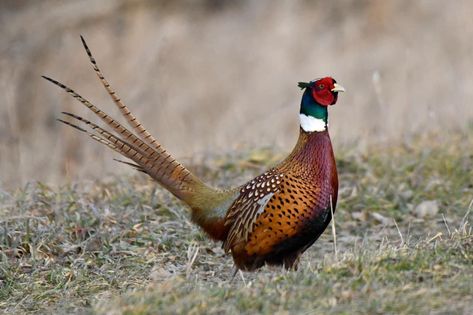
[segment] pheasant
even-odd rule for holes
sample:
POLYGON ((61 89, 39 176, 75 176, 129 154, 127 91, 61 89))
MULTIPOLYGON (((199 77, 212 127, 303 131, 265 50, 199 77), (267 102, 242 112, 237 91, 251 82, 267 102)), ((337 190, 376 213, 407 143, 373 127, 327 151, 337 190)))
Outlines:
POLYGON ((328 106, 333 105, 337 102, 338 92, 345 91, 332 77, 326 77, 308 82, 299 82, 298 86, 303 90, 300 112, 300 133, 297 143, 291 153, 279 164, 241 186, 226 190, 215 189, 207 185, 172 157, 144 127, 121 100, 105 78, 85 41, 81 35, 82 43, 98 78, 130 126, 133 131, 125 127, 96 106, 67 86, 51 78, 44 76, 42 77, 60 87, 97 115, 113 132, 107 130, 92 122, 72 113, 62 112, 69 120, 57 119, 61 122, 89 135, 93 139, 105 145, 133 162, 121 161, 150 176, 190 208, 192 221, 199 226, 214 240, 223 242, 223 247, 226 253, 231 253, 237 270, 252 271, 266 265, 281 265, 288 269, 296 268, 301 254, 314 243, 326 228, 330 221, 337 202, 338 186, 337 170, 328 129, 328 106))

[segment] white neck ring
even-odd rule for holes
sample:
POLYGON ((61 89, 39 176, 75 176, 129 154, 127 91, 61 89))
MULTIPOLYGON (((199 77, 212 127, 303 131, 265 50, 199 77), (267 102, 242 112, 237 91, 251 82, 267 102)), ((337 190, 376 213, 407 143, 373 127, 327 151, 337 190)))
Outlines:
POLYGON ((318 132, 325 131, 328 124, 322 119, 314 118, 316 117, 306 115, 302 113, 300 113, 300 125, 304 131, 308 132, 312 132, 316 131, 318 132))

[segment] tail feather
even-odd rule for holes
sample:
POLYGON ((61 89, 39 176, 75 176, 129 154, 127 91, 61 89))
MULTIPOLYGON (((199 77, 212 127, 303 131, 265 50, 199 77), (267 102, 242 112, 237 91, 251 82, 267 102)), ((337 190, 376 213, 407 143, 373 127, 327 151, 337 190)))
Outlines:
POLYGON ((126 140, 134 144, 138 143, 138 147, 144 147, 145 152, 153 157, 157 156, 157 152, 151 148, 144 142, 119 123, 86 99, 69 87, 53 79, 46 76, 41 76, 45 79, 66 91, 66 92, 72 96, 97 115, 97 116, 109 126, 118 134, 126 140))
MULTIPOLYGON (((136 136, 130 131, 86 99, 67 86, 49 77, 44 76, 42 77, 63 89, 72 96, 93 112, 117 133, 117 137, 97 125, 74 114, 67 113, 65 114, 81 121, 99 133, 102 137, 92 133, 88 133, 93 139, 104 144, 128 158, 132 160, 143 168, 145 172, 164 186, 175 195, 193 207, 193 196, 197 190, 208 192, 212 192, 213 190, 200 181, 196 176, 179 163, 158 144, 153 148, 136 136)), ((85 131, 76 125, 62 121, 68 125, 81 131, 85 131)))
POLYGON ((121 100, 121 99, 113 89, 105 78, 98 65, 89 48, 83 36, 80 36, 83 45, 91 63, 96 74, 104 87, 121 113, 128 123, 137 134, 140 137, 147 143, 155 149, 160 150, 161 146, 157 141, 144 127, 139 121, 131 112, 128 108, 121 100))
POLYGON ((203 228, 213 238, 223 240, 227 231, 223 223, 226 208, 234 200, 237 190, 229 190, 223 191, 214 189, 206 185, 187 169, 175 160, 146 130, 120 99, 105 78, 100 70, 85 41, 81 35, 81 40, 98 77, 122 115, 135 133, 125 127, 96 106, 67 86, 51 78, 43 76, 43 78, 61 88, 98 116, 112 131, 110 132, 98 125, 73 113, 63 112, 63 114, 79 122, 83 126, 61 119, 57 120, 67 125, 87 134, 94 140, 103 144, 134 162, 119 161, 149 175, 177 197, 187 203, 192 209, 192 219, 203 228))
POLYGON ((181 185, 167 185, 165 181, 157 181, 162 184, 171 192, 179 198, 187 203, 192 209, 192 219, 199 225, 214 239, 224 241, 227 230, 223 222, 225 214, 220 211, 220 207, 224 206, 233 195, 233 191, 218 191, 204 185, 200 186, 196 185, 191 189, 187 185, 193 175, 188 172, 184 175, 182 170, 176 167, 177 162, 171 163, 164 167, 164 171, 162 171, 163 166, 154 164, 149 161, 139 152, 129 144, 96 125, 79 116, 67 113, 71 117, 78 119, 100 134, 100 136, 70 122, 58 118, 57 120, 82 132, 86 133, 93 139, 105 145, 124 156, 134 161, 136 164, 116 159, 113 160, 131 166, 137 170, 148 174, 153 178, 168 178, 173 176, 177 178, 181 177, 181 185), (173 165, 170 170, 168 165, 173 165))
MULTIPOLYGON (((76 99, 93 112, 116 132, 118 135, 123 136, 125 141, 129 141, 133 145, 137 144, 139 149, 143 149, 146 153, 145 155, 151 160, 161 165, 174 159, 162 146, 156 143, 154 149, 152 148, 146 143, 131 132, 117 121, 86 99, 69 87, 58 81, 43 75, 43 78, 60 87, 76 99)), ((202 184, 195 176, 194 179, 202 184)), ((185 169, 181 164, 180 167, 185 169)), ((159 179, 155 178, 156 180, 161 181, 159 179)))
POLYGON ((87 126, 94 131, 96 131, 102 135, 108 138, 116 139, 119 143, 123 143, 127 145, 131 148, 138 152, 143 156, 148 156, 148 152, 142 149, 138 146, 138 147, 132 143, 128 142, 127 141, 126 139, 122 139, 117 137, 98 125, 80 116, 67 112, 63 112, 61 113, 65 115, 73 118, 81 122, 87 126))
POLYGON ((146 173, 146 172, 142 167, 137 164, 132 163, 130 162, 117 159, 113 159, 114 161, 130 166, 139 171, 142 172, 146 173))
POLYGON ((196 187, 199 183, 189 176, 193 176, 190 172, 173 159, 164 160, 157 164, 155 160, 151 160, 146 156, 144 151, 124 140, 112 134, 101 127, 79 116, 69 113, 63 113, 82 122, 98 134, 93 133, 70 122, 59 119, 58 120, 80 131, 85 132, 93 139, 105 145, 124 156, 134 161, 137 165, 130 163, 124 163, 143 171, 159 182, 175 195, 192 206, 192 200, 193 192, 200 187, 196 187))
POLYGON ((132 145, 123 140, 116 137, 108 132, 102 128, 78 116, 69 113, 65 113, 65 114, 75 118, 89 125, 91 129, 99 133, 100 136, 89 131, 71 122, 60 119, 57 120, 78 130, 86 133, 95 140, 108 146, 119 153, 139 163, 147 164, 145 163, 149 162, 144 158, 142 151, 141 151, 132 145))
POLYGON ((60 119, 56 120, 75 129, 85 133, 87 134, 94 140, 105 145, 111 149, 123 155, 125 154, 115 145, 109 141, 95 134, 90 132, 85 129, 70 122, 60 119))

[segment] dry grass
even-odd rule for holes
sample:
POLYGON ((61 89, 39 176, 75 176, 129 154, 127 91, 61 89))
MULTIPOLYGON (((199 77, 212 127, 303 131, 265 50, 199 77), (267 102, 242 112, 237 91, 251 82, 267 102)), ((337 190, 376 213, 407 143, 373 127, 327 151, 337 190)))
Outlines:
MULTIPOLYGON (((470 134, 452 136, 449 141, 441 141, 434 137, 388 148, 374 148, 361 153, 350 150, 337 152, 341 184, 340 201, 336 214, 336 225, 338 257, 334 252, 330 230, 304 255, 299 270, 290 272, 265 268, 256 273, 244 273, 231 280, 232 266, 231 257, 225 256, 219 245, 211 242, 189 220, 186 210, 173 197, 141 176, 85 182, 54 188, 38 183, 32 183, 14 192, 2 191, 0 195, 0 256, 0 310, 9 313, 40 313, 174 314, 178 313, 211 314, 367 313, 423 314, 428 313, 468 314, 473 310, 473 236, 471 227, 473 190, 473 138, 470 134), (440 211, 416 212, 417 206, 427 200, 435 200, 440 211)), ((238 155, 209 157, 206 162, 192 167, 200 176, 217 185, 235 185, 258 173, 281 156, 270 150, 256 150, 238 155)))

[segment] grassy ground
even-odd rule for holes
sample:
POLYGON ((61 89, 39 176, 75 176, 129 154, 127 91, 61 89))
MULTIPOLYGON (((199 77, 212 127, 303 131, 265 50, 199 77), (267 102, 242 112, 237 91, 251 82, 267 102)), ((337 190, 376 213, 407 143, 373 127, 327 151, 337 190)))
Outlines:
MULTIPOLYGON (((185 208, 170 195, 141 176, 108 179, 99 183, 83 182, 60 188, 53 188, 37 183, 11 193, 0 191, 0 313, 69 313, 73 312, 107 314, 176 314, 265 313, 269 314, 384 313, 423 314, 428 313, 469 314, 473 313, 473 232, 470 224, 473 217, 473 139, 471 135, 440 140, 434 138, 416 140, 396 147, 371 149, 363 153, 337 152, 341 186, 339 204, 335 218, 336 242, 330 228, 303 257, 298 271, 264 268, 256 273, 240 273, 232 280, 232 261, 217 244, 211 242, 189 220, 185 208)), ((240 183, 263 170, 281 156, 265 149, 235 156, 216 157, 192 167, 198 174, 214 184, 228 186, 240 183)))

